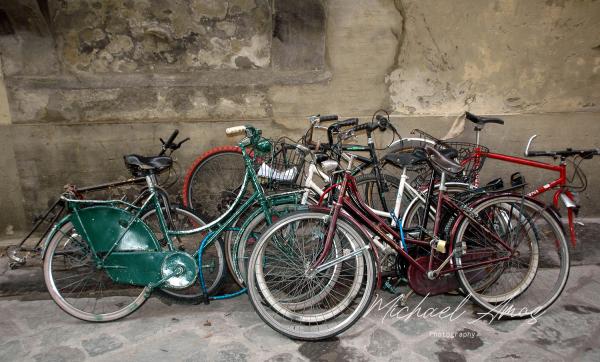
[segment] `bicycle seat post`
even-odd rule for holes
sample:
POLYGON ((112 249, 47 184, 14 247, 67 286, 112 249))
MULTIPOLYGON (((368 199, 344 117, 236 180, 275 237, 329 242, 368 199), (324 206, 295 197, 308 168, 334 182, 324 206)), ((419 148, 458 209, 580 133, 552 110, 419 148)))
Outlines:
POLYGON ((478 126, 475 126, 474 130, 476 134, 476 146, 479 146, 480 142, 480 133, 483 128, 478 126))

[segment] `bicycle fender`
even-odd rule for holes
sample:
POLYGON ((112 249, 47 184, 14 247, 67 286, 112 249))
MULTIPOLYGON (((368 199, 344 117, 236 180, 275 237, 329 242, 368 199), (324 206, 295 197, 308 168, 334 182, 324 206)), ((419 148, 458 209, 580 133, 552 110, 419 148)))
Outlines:
POLYGON ((59 221, 53 225, 52 229, 51 230, 48 234, 44 242, 41 252, 41 256, 42 262, 45 258, 46 254, 48 245, 55 235, 62 227, 64 225, 68 222, 70 221, 71 214, 68 214, 59 221))

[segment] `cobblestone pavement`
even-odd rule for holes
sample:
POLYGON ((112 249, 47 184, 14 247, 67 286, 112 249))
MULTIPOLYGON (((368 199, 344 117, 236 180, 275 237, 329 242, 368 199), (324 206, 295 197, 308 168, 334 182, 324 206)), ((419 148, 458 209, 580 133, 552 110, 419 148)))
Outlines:
MULTIPOLYGON (((273 331, 258 318, 246 297, 203 305, 169 305, 153 297, 134 314, 120 321, 103 324, 86 323, 72 318, 61 311, 53 302, 42 295, 28 294, 19 298, 5 297, 0 300, 0 361, 83 361, 162 361, 166 359, 192 361, 235 361, 258 360, 284 361, 319 360, 329 361, 404 360, 437 360, 450 361, 496 359, 509 360, 600 360, 600 265, 574 267, 567 287, 561 299, 533 325, 531 320, 486 322, 478 319, 470 302, 458 309, 462 298, 457 296, 413 297, 409 304, 413 311, 420 304, 421 312, 406 319, 407 313, 396 315, 388 308, 376 309, 337 339, 316 343, 291 341, 273 331), (452 320, 422 316, 429 307, 439 310, 449 305, 455 313, 452 320), (26 300, 39 297, 45 297, 39 300, 26 300)), ((391 301, 394 297, 382 291, 383 302, 391 301)))
MULTIPOLYGON (((414 296, 409 299, 409 311, 398 312, 389 308, 375 308, 364 318, 338 338, 322 342, 296 342, 279 335, 264 324, 254 312, 246 296, 230 300, 213 302, 209 305, 175 305, 153 297, 135 313, 117 322, 96 324, 79 321, 62 312, 49 298, 44 286, 39 266, 8 271, 6 258, 0 258, 0 361, 156 361, 173 360, 196 361, 244 361, 248 360, 291 361, 313 360, 330 361, 401 361, 437 360, 446 361, 513 360, 576 361, 581 360, 600 361, 600 264, 595 251, 593 234, 587 233, 584 248, 573 253, 576 266, 572 267, 569 281, 561 298, 535 322, 531 320, 489 322, 478 318, 475 307, 469 302, 461 306, 462 297, 445 295, 426 298, 414 296), (439 312, 448 305, 455 314, 442 320, 439 316, 423 315, 430 307, 439 312), (407 314, 418 307, 420 312, 407 319, 407 314)), ((378 296, 382 306, 396 297, 381 291, 378 296)))

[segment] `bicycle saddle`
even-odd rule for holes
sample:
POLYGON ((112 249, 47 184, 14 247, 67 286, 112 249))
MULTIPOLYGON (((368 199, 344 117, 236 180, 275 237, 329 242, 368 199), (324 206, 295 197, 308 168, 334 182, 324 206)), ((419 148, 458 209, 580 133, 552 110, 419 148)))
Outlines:
POLYGON ((464 168, 463 166, 445 156, 439 151, 429 146, 425 146, 424 150, 431 165, 435 169, 439 172, 443 172, 448 173, 454 176, 462 172, 464 168))
POLYGON ((124 156, 124 161, 126 165, 132 172, 135 176, 142 175, 148 175, 154 173, 159 173, 168 168, 172 166, 172 159, 167 156, 159 156, 147 157, 133 154, 124 156))
POLYGON ((478 116, 469 112, 465 112, 465 115, 466 119, 474 123, 481 128, 486 124, 489 123, 501 124, 501 125, 505 124, 503 120, 499 118, 489 117, 478 116))

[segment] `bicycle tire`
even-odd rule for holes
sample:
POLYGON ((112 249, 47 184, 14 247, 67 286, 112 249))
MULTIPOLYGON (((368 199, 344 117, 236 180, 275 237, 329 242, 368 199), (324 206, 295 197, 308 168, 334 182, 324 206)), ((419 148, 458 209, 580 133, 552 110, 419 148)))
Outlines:
MULTIPOLYGON (((489 230, 503 230, 502 240, 516 250, 507 262, 496 262, 487 267, 472 270, 466 269, 457 271, 457 276, 462 289, 481 307, 496 318, 502 317, 512 319, 527 318, 539 315, 557 300, 564 289, 568 279, 570 264, 568 244, 562 226, 552 213, 537 201, 517 195, 499 195, 482 201, 473 206, 473 213, 482 219, 479 225, 486 221, 492 225, 486 225, 489 230), (519 282, 513 287, 506 287, 499 289, 498 283, 507 281, 508 268, 514 269, 511 276, 519 282), (495 279, 493 284, 482 290, 476 285, 485 279, 486 274, 492 274, 495 279), (521 280, 514 278, 519 264, 528 266, 521 280), (502 275, 498 276, 489 271, 502 266, 502 275), (490 220, 484 219, 485 215, 502 215, 501 219, 494 218, 490 220), (496 228, 493 223, 502 222, 509 227, 496 228), (517 237, 525 237, 526 243, 516 240, 517 237), (518 219, 514 223, 510 222, 514 214, 518 219), (492 295, 492 285, 499 291, 492 295), (514 232, 513 224, 518 227, 514 232)), ((494 242, 487 242, 486 249, 482 246, 485 241, 483 234, 475 234, 482 226, 475 226, 467 219, 462 219, 457 227, 454 245, 460 245, 463 251, 454 255, 454 262, 457 267, 466 266, 470 263, 480 262, 483 254, 493 252, 494 242), (470 255, 475 259, 469 260, 470 255)))
MULTIPOLYGON (((269 273, 262 272, 267 262, 275 260, 272 253, 269 257, 265 257, 265 249, 269 244, 271 237, 288 225, 295 221, 312 219, 316 222, 323 222, 324 217, 330 214, 325 211, 310 211, 294 213, 272 225, 261 238, 252 254, 249 264, 248 277, 248 295, 255 310, 264 322, 278 332, 292 339, 313 341, 330 338, 343 332, 349 328, 360 319, 370 304, 376 283, 376 268, 373 254, 370 250, 357 254, 355 273, 365 273, 353 281, 349 291, 351 295, 332 307, 330 302, 321 304, 329 308, 319 314, 313 314, 301 315, 297 309, 291 310, 285 308, 285 298, 283 303, 269 303, 274 297, 268 287, 268 283, 264 279, 269 273), (312 320, 317 327, 316 331, 310 330, 312 320), (341 321, 333 320, 345 313, 350 313, 343 317, 341 321), (357 308, 349 311, 350 306, 344 303, 350 303, 357 308), (327 323, 333 323, 331 327, 320 329, 327 323), (360 290, 356 291, 356 286, 360 284, 360 290), (284 323, 292 323, 286 327, 284 323)), ((355 251, 367 244, 366 237, 358 228, 349 221, 345 221, 343 216, 339 217, 336 232, 341 232, 341 242, 346 239, 350 241, 349 246, 355 251)), ((302 278, 302 274, 295 273, 292 269, 290 275, 302 278)), ((336 289, 336 293, 341 293, 340 289, 332 288, 330 290, 336 289)), ((340 243, 342 250, 346 253, 345 247, 340 243)), ((308 283, 306 288, 312 288, 312 284, 308 283)), ((345 279, 352 274, 344 274, 345 279)), ((287 270, 285 265, 281 270, 287 270)), ((299 301, 294 301, 296 306, 299 301)))
POLYGON ((202 219, 207 224, 229 211, 233 200, 237 199, 244 190, 239 189, 245 176, 245 166, 240 146, 222 146, 210 149, 195 159, 187 171, 184 180, 182 194, 184 206, 194 210, 202 219))

